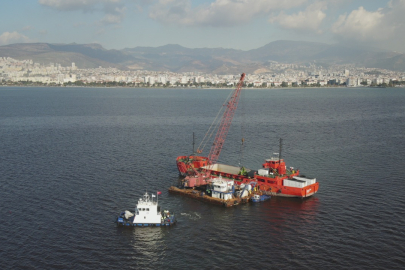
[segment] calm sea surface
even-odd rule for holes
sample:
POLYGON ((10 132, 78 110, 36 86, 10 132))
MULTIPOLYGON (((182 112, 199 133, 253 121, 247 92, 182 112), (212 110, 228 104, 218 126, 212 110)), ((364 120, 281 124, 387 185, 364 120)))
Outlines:
POLYGON ((219 159, 220 163, 256 169, 278 149, 279 138, 283 138, 283 155, 288 166, 299 168, 302 174, 316 178, 320 185, 319 193, 308 199, 273 198, 265 203, 242 205, 229 209, 208 204, 168 193, 168 188, 179 179, 175 161, 178 155, 192 154, 192 132, 196 133, 196 143, 201 140, 231 90, 84 88, 35 88, 1 87, 0 92, 0 269, 277 269, 404 269, 405 258, 405 88, 371 88, 244 90, 236 115, 219 159), (163 207, 176 213, 178 222, 173 228, 117 228, 113 220, 124 209, 133 210, 138 199, 145 191, 151 192, 162 191, 159 201, 163 207), (242 136, 246 140, 242 153, 240 143, 242 136))

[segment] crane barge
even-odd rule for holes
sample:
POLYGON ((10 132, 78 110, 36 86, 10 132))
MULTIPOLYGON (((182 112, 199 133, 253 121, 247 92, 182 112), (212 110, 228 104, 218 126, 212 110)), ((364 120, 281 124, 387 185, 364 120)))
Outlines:
MULTIPOLYGON (((169 192, 181 194, 201 200, 224 205, 231 206, 250 201, 257 201, 258 196, 262 198, 268 198, 272 196, 295 197, 303 198, 312 196, 319 190, 319 184, 315 178, 308 178, 292 167, 287 168, 284 159, 281 158, 282 144, 282 139, 280 139, 280 151, 270 158, 265 160, 261 168, 256 171, 250 169, 222 164, 217 163, 221 151, 228 132, 240 98, 241 91, 245 77, 245 73, 243 73, 231 97, 224 104, 225 110, 219 123, 216 135, 208 156, 201 156, 194 153, 188 156, 178 156, 176 160, 177 167, 180 175, 184 177, 181 182, 180 187, 173 186, 169 188, 169 192)), ((198 154, 203 153, 199 146, 197 150, 198 154)))

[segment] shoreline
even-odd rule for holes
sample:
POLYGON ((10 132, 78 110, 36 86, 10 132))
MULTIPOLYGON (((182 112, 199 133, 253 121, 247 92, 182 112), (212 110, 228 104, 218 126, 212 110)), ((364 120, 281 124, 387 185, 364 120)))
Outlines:
MULTIPOLYGON (((0 88, 7 87, 17 87, 32 88, 36 87, 45 88, 104 88, 114 88, 143 89, 176 89, 199 90, 220 90, 235 89, 232 87, 155 87, 125 86, 89 86, 79 85, 81 86, 73 85, 68 86, 56 85, 0 85, 0 88)), ((242 89, 244 90, 270 90, 293 89, 310 89, 323 88, 321 89, 330 88, 389 88, 405 88, 405 85, 401 85, 397 86, 315 86, 299 87, 301 86, 295 87, 272 87, 268 88, 252 87, 248 87, 242 89)))

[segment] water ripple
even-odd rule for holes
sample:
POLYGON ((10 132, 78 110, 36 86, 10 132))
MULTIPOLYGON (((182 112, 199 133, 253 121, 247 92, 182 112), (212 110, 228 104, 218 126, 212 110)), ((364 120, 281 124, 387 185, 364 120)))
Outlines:
POLYGON ((234 165, 240 163, 252 169, 260 168, 263 160, 278 150, 278 138, 284 138, 283 154, 288 166, 298 167, 305 175, 316 177, 321 184, 319 193, 309 199, 274 198, 261 204, 248 204, 229 209, 170 194, 166 191, 177 179, 175 156, 192 152, 192 132, 196 132, 197 142, 202 138, 216 113, 213 109, 220 106, 230 90, 207 90, 189 91, 181 89, 119 89, 1 88, 0 93, 0 150, 0 193, 0 269, 183 269, 241 269, 245 268, 322 269, 397 269, 405 263, 404 233, 401 229, 405 221, 404 177, 402 170, 405 159, 404 135, 405 125, 405 91, 396 89, 323 89, 252 91, 245 93, 244 116, 238 110, 220 157, 221 162, 234 165), (176 226, 168 228, 117 228, 112 221, 121 210, 135 208, 136 201, 145 192, 162 191, 159 201, 163 208, 174 210, 178 219, 176 226), (239 154, 242 125, 246 144, 242 160, 239 154), (1 106, 12 102, 14 106, 1 106))

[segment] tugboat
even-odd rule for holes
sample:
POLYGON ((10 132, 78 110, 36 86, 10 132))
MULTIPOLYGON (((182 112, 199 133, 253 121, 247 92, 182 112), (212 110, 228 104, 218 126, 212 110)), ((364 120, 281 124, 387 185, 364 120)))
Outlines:
MULTIPOLYGON (((170 212, 166 210, 161 211, 160 207, 158 204, 158 200, 154 201, 153 198, 157 196, 153 194, 151 196, 146 192, 143 197, 139 199, 134 212, 126 210, 117 217, 116 222, 118 226, 137 226, 141 227, 154 226, 170 226, 176 224, 176 219, 174 213, 170 212)), ((161 194, 161 192, 157 192, 157 195, 161 194)))

